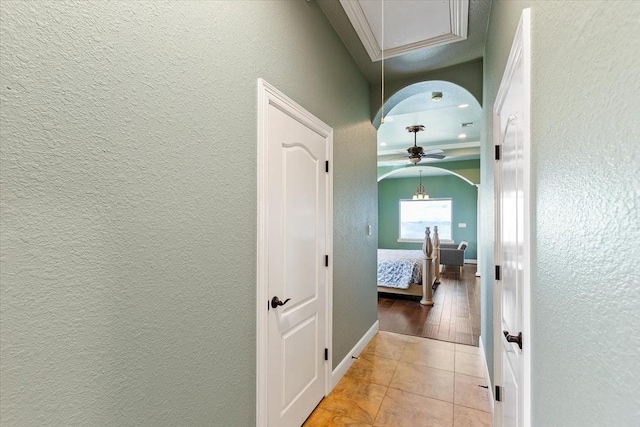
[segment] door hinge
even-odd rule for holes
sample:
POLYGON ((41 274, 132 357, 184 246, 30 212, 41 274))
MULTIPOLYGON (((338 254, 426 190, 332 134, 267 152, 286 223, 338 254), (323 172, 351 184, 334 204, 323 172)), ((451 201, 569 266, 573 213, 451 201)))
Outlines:
POLYGON ((329 255, 325 255, 325 267, 328 267, 329 265, 329 255))
POLYGON ((501 149, 500 145, 495 145, 495 160, 500 160, 501 158, 501 149))
POLYGON ((502 400, 502 389, 501 387, 496 385, 495 388, 495 400, 501 402, 502 400))
POLYGON ((495 280, 501 280, 501 267, 499 265, 495 265, 495 280))
POLYGON ((324 360, 327 361, 329 360, 328 355, 329 357, 329 353, 328 348, 325 348, 324 355, 324 360))
POLYGON ((329 170, 329 162, 328 159, 325 163, 325 172, 327 172, 328 174, 329 170))

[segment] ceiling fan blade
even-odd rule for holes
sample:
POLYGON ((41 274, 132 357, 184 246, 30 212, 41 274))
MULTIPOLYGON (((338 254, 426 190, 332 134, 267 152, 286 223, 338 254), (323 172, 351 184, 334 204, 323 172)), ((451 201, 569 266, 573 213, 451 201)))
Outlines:
POLYGON ((389 160, 382 160, 378 159, 377 164, 379 166, 408 166, 413 164, 409 163, 407 159, 389 160))
POLYGON ((377 157, 378 162, 379 161, 385 161, 404 160, 408 160, 408 156, 407 155, 393 154, 391 155, 382 155, 377 157))
MULTIPOLYGON (((377 157, 377 161, 409 161, 409 156, 405 155, 399 155, 394 154, 390 155, 382 155, 377 157)), ((443 151, 438 149, 434 149, 420 156, 421 159, 427 158, 436 159, 443 159, 446 157, 443 151)))
POLYGON ((432 149, 430 149, 424 150, 424 154, 440 154, 444 153, 444 151, 440 149, 434 148, 432 149))

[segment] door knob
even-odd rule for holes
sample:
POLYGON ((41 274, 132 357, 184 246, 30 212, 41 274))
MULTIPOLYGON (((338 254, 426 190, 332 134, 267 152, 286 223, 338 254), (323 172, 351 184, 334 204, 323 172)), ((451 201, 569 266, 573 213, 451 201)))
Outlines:
POLYGON ((274 296, 271 301, 271 307, 275 309, 276 308, 279 306, 282 306, 285 305, 289 300, 290 302, 290 298, 286 299, 284 302, 279 300, 280 299, 276 296, 274 296))
POLYGON ((507 342, 516 343, 521 350, 522 348, 522 332, 521 332, 517 335, 510 335, 508 331, 503 331, 503 333, 507 341, 507 342))

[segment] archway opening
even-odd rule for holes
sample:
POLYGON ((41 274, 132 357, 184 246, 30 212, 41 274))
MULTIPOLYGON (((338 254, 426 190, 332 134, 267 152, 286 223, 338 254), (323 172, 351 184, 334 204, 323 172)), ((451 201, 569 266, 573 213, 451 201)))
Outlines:
MULTIPOLYGON (((451 286, 466 286, 474 292, 473 310, 456 314, 456 319, 461 316, 469 316, 465 323, 475 325, 468 335, 457 335, 456 326, 430 319, 430 328, 423 328, 410 322, 403 331, 394 329, 405 327, 399 323, 385 324, 388 319, 381 304, 395 304, 389 300, 391 294, 407 294, 403 291, 390 291, 379 286, 379 316, 381 329, 465 344, 479 345, 479 284, 475 277, 478 248, 478 195, 480 179, 480 137, 482 109, 475 97, 464 88, 450 82, 438 80, 415 83, 400 90, 391 96, 385 106, 385 123, 380 125, 381 110, 376 117, 378 133, 378 225, 379 271, 381 257, 388 255, 388 251, 408 252, 415 251, 420 256, 421 240, 404 237, 403 227, 415 221, 424 233, 424 225, 436 223, 447 232, 449 243, 457 246, 462 241, 467 242, 462 269, 456 266, 452 276, 445 276, 445 281, 435 295, 437 312, 438 299, 451 294, 451 286), (438 218, 425 220, 406 217, 405 210, 417 202, 425 205, 419 211, 438 218), (410 200, 420 184, 424 184, 429 200, 410 200), (438 204, 450 206, 448 218, 440 218, 436 212, 438 204), (424 125, 424 132, 410 133, 406 128, 424 125), (419 147, 420 156, 416 159, 414 147, 419 147), (446 334, 447 328, 454 332, 446 334)), ((425 318, 429 317, 430 309, 416 304, 415 310, 423 312, 425 318)), ((389 319, 397 319, 401 317, 389 315, 389 319)))

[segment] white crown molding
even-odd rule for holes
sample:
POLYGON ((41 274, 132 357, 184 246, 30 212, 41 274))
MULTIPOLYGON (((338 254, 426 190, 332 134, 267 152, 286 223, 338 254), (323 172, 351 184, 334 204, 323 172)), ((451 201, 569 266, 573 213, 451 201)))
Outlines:
POLYGON ((339 0, 347 16, 372 60, 373 61, 379 60, 381 57, 381 49, 365 15, 360 5, 359 0, 339 0), (378 57, 378 59, 374 59, 374 57, 378 57))
POLYGON ((460 40, 464 40, 467 38, 468 30, 468 20, 469 0, 450 0, 451 21, 452 35, 454 35, 460 40))
MULTIPOLYGON (((389 58, 402 55, 411 51, 450 43, 467 39, 468 27, 468 20, 469 0, 449 0, 451 32, 436 37, 388 49, 384 50, 385 58, 389 58)), ((382 50, 360 5, 360 0, 340 0, 340 3, 364 46, 372 61, 375 62, 382 59, 382 50)))

